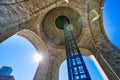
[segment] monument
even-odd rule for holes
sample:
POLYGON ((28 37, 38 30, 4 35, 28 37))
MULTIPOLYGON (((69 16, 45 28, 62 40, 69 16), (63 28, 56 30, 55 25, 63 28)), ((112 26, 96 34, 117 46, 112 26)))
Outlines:
POLYGON ((64 60, 66 59, 66 55, 65 46, 66 42, 64 40, 64 30, 59 29, 56 25, 56 21, 59 16, 66 16, 70 22, 70 26, 72 26, 72 33, 79 49, 82 55, 88 56, 89 57, 94 61, 104 80, 119 80, 120 78, 120 50, 110 42, 105 33, 103 25, 102 12, 104 8, 104 0, 1 0, 0 3, 0 42, 2 42, 11 36, 15 34, 25 37, 27 39, 34 45, 38 52, 42 52, 44 56, 45 60, 39 64, 39 65, 35 74, 34 79, 35 80, 58 80, 59 74, 59 67, 64 60))

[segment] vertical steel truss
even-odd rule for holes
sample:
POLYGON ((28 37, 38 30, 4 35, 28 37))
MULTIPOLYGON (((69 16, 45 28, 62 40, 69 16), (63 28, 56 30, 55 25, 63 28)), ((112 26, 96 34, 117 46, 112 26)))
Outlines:
POLYGON ((79 49, 76 42, 71 30, 69 26, 68 27, 69 24, 65 25, 64 26, 64 37, 65 41, 66 53, 67 62, 68 72, 69 80, 91 80, 90 76, 87 69, 82 57, 79 49))

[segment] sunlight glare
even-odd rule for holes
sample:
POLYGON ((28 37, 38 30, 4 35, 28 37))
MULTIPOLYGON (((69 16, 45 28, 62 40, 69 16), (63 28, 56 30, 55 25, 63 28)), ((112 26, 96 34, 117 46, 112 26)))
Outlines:
POLYGON ((69 3, 69 0, 63 0, 68 3, 69 3))
POLYGON ((38 63, 43 60, 43 56, 41 54, 37 53, 33 56, 35 62, 38 63))

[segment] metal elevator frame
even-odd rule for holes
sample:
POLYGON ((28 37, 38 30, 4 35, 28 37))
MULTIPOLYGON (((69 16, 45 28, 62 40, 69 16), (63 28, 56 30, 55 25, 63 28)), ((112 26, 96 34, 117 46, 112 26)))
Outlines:
POLYGON ((70 26, 68 22, 67 24, 65 20, 64 25, 64 37, 65 41, 66 55, 67 62, 68 72, 69 80, 91 80, 91 79, 86 66, 81 54, 78 46, 77 45, 76 41, 73 34, 70 26))

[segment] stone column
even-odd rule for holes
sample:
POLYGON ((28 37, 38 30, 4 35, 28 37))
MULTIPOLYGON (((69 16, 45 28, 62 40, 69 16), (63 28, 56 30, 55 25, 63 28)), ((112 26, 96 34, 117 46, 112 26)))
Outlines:
POLYGON ((96 44, 95 47, 93 49, 97 50, 96 51, 95 53, 93 50, 91 50, 93 54, 97 60, 104 71, 107 76, 109 80, 119 80, 120 78, 120 73, 119 75, 120 71, 120 63, 119 65, 120 61, 120 58, 119 60, 120 54, 117 49, 112 48, 110 45, 105 45, 105 43, 98 46, 96 44))

